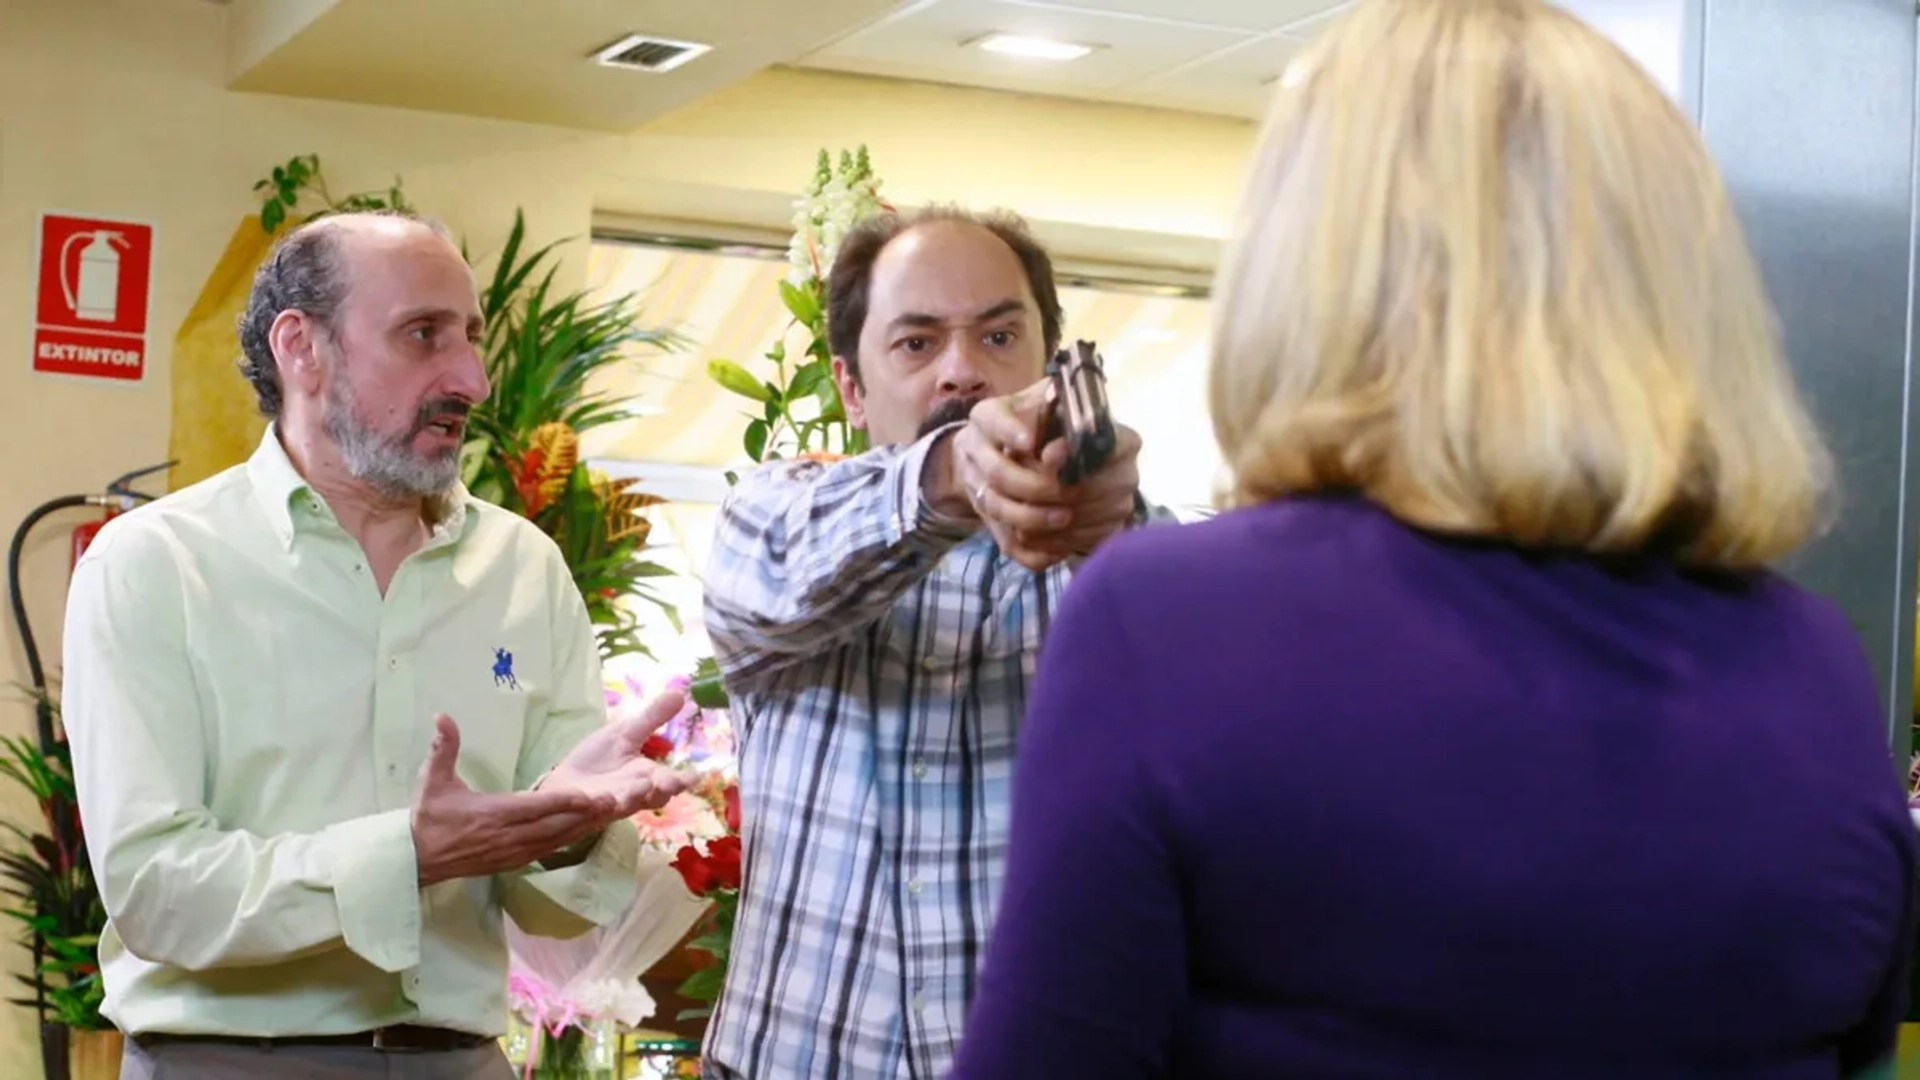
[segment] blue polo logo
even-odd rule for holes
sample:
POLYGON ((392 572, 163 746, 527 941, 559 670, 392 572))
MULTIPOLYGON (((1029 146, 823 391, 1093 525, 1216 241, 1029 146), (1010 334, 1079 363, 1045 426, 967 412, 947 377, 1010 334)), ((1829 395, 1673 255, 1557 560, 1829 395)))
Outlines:
POLYGON ((513 670, 513 654, 506 649, 497 647, 494 651, 495 657, 492 672, 496 686, 504 685, 512 689, 518 689, 517 679, 513 670))

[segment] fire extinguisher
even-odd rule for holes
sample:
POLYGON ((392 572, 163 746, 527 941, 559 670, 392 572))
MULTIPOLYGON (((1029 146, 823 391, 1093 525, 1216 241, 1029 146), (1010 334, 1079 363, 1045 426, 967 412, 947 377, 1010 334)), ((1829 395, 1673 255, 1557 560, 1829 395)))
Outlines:
POLYGON ((70 571, 76 567, 88 547, 104 525, 126 508, 121 501, 103 500, 99 505, 103 505, 105 511, 102 517, 95 520, 84 522, 72 529, 70 571))
POLYGON ((135 481, 170 468, 175 462, 171 462, 131 472, 108 484, 103 494, 67 495, 50 500, 31 511, 15 530, 7 554, 7 578, 13 615, 27 660, 30 679, 36 694, 39 743, 43 752, 51 752, 56 737, 45 672, 20 589, 20 562, 28 535, 40 522, 58 512, 72 508, 101 507, 105 513, 98 519, 85 522, 74 529, 71 544, 69 572, 105 524, 119 514, 155 497, 135 490, 130 485, 135 481))

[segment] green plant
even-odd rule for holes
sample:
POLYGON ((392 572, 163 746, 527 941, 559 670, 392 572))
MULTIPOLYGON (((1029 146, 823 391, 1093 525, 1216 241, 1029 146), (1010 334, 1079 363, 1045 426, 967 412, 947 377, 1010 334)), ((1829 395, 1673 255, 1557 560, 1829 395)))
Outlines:
POLYGON ((579 453, 582 433, 634 417, 624 405, 595 388, 596 378, 612 367, 634 362, 636 350, 681 348, 684 340, 671 331, 643 327, 633 295, 595 303, 588 294, 555 289, 555 243, 527 252, 523 217, 517 212, 514 225, 480 298, 486 329, 484 352, 493 394, 471 414, 463 475, 473 494, 524 515, 552 536, 561 549, 590 613, 603 656, 648 652, 638 638, 639 618, 624 601, 631 598, 652 603, 678 631, 682 627, 675 609, 651 584, 674 572, 644 556, 650 525, 638 512, 658 501, 632 491, 632 482, 615 480, 589 468, 579 453))
MULTIPOLYGON (((33 996, 14 999, 14 1003, 35 1008, 42 1022, 84 1030, 102 1030, 112 1027, 99 1013, 104 994, 97 961, 98 940, 106 925, 106 913, 88 858, 75 789, 70 750, 62 736, 45 752, 30 738, 0 736, 0 772, 20 786, 39 805, 45 830, 32 833, 11 822, 0 823, 18 842, 0 854, 0 876, 5 878, 4 893, 15 902, 0 911, 23 925, 36 956, 31 973, 16 976, 33 996)), ((34 692, 35 698, 58 710, 52 695, 34 692)))
POLYGON ((264 231, 271 235, 289 220, 306 220, 323 213, 381 209, 412 210, 401 190, 399 178, 386 191, 352 193, 337 201, 328 190, 318 154, 307 154, 295 157, 273 169, 269 177, 257 181, 253 189, 263 197, 259 218, 264 231), (321 207, 301 215, 301 205, 309 195, 317 196, 321 207))
POLYGON ((827 150, 820 150, 813 179, 804 193, 788 255, 792 272, 779 285, 780 297, 792 321, 763 356, 773 365, 773 378, 764 380, 733 360, 713 359, 708 362, 708 377, 724 388, 757 404, 759 413, 750 415, 741 440, 748 458, 758 463, 788 454, 858 454, 869 447, 866 432, 848 422, 843 399, 833 376, 826 321, 826 280, 841 239, 859 220, 892 209, 880 196, 866 146, 841 152, 837 171, 827 150), (791 355, 786 343, 795 330, 800 331, 800 349, 791 355))

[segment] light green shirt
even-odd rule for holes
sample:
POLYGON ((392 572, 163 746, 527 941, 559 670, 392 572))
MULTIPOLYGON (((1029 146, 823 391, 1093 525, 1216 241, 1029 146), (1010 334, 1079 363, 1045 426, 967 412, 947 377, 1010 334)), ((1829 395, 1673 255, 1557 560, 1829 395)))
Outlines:
POLYGON ((586 611, 557 547, 530 522, 456 490, 427 544, 399 567, 383 599, 357 544, 296 472, 271 429, 248 463, 117 518, 102 530, 73 573, 66 626, 62 701, 91 859, 111 921, 100 947, 108 1017, 124 1031, 276 1036, 342 1034, 409 1022, 499 1036, 507 1026, 505 912, 526 932, 565 938, 613 920, 633 901, 638 839, 627 821, 608 831, 581 865, 419 886, 410 823, 410 802, 441 711, 460 725, 459 776, 476 791, 528 789, 606 718, 600 662, 586 611))

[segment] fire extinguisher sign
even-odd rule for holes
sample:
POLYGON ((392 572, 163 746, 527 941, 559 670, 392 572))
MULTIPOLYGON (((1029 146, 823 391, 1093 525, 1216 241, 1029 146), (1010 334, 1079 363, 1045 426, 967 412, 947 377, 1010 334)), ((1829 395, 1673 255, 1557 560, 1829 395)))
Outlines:
POLYGON ((150 224, 48 212, 41 215, 38 239, 38 266, 36 310, 32 349, 34 371, 122 382, 140 382, 146 375, 148 324, 154 230, 150 224))

